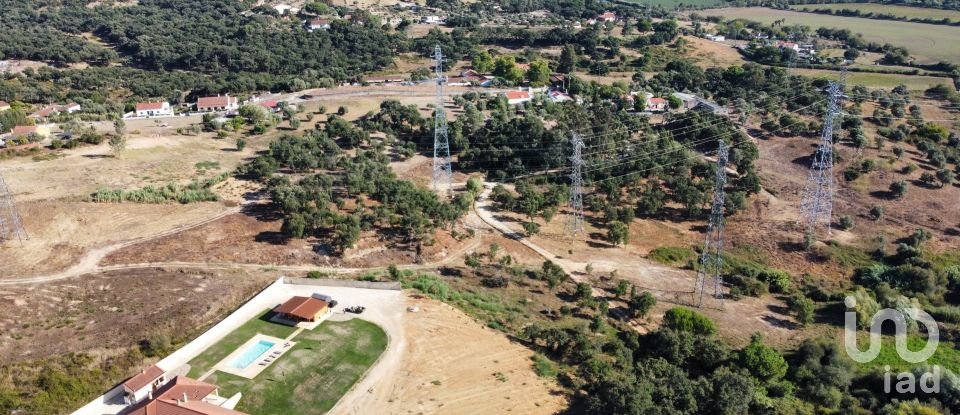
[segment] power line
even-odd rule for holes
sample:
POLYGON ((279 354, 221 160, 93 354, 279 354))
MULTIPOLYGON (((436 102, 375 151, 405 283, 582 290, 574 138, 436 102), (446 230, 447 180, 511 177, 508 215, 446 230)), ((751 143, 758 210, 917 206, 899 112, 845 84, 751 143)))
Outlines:
POLYGON ((567 230, 573 237, 584 231, 583 200, 583 175, 582 171, 583 163, 582 153, 583 141, 579 134, 573 132, 571 140, 573 154, 570 158, 572 169, 570 176, 571 181, 570 198, 570 206, 572 213, 568 219, 567 230))
POLYGON ((722 268, 722 236, 724 205, 725 201, 726 170, 729 148, 723 140, 718 142, 715 183, 711 213, 704 245, 700 258, 695 293, 699 291, 698 307, 702 306, 706 282, 709 277, 712 281, 713 289, 713 296, 720 301, 721 308, 723 303, 721 267, 722 268))
POLYGON ((832 200, 834 191, 833 168, 833 139, 834 121, 840 110, 840 99, 843 89, 842 83, 832 83, 829 89, 828 108, 824 118, 824 122, 821 140, 813 159, 808 180, 801 203, 800 220, 805 222, 808 234, 816 234, 816 230, 821 222, 825 222, 829 234, 832 218, 832 200))
POLYGON ((21 244, 25 240, 29 240, 29 236, 23 226, 19 213, 12 195, 3 178, 2 174, 0 174, 0 241, 14 240, 15 237, 21 244))

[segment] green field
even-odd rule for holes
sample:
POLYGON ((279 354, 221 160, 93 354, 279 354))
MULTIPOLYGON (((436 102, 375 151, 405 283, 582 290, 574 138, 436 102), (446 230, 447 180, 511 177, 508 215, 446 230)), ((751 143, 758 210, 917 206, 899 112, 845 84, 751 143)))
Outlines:
POLYGON ((321 414, 327 412, 363 375, 376 361, 386 348, 388 340, 385 332, 376 325, 357 318, 342 322, 326 321, 314 330, 302 332, 293 340, 297 342, 289 351, 253 379, 247 379, 217 371, 204 381, 219 386, 221 396, 232 396, 239 391, 243 395, 236 410, 253 415, 284 414, 321 414))
POLYGON ((939 19, 948 18, 954 21, 960 21, 960 11, 893 5, 889 5, 873 3, 847 3, 843 4, 814 4, 792 5, 791 9, 800 11, 804 9, 813 10, 840 10, 845 9, 854 10, 858 10, 862 13, 889 14, 901 17, 926 19, 924 18, 939 19))
POLYGON ((714 16, 722 16, 730 19, 741 18, 769 24, 780 19, 785 19, 785 25, 796 24, 806 25, 815 29, 820 27, 845 28, 862 35, 868 41, 887 43, 907 48, 912 56, 916 57, 919 63, 935 63, 941 61, 960 62, 960 46, 960 27, 896 21, 879 21, 874 19, 832 16, 757 7, 747 8, 728 8, 704 10, 700 14, 714 16))
MULTIPOLYGON (((882 340, 882 347, 880 353, 876 359, 868 363, 859 365, 864 368, 871 368, 882 369, 886 366, 890 366, 893 371, 905 371, 916 366, 922 366, 922 364, 912 364, 903 360, 896 351, 895 340, 892 336, 884 336, 882 340)), ((935 352, 925 364, 938 365, 955 373, 960 372, 960 352, 946 342, 941 342, 935 352)), ((920 351, 926 344, 927 340, 911 334, 907 339, 907 346, 909 350, 920 351)), ((858 345, 862 345, 861 350, 865 349, 870 337, 865 333, 858 333, 858 345)))
POLYGON ((659 6, 669 10, 678 7, 709 7, 722 6, 726 4, 724 0, 622 0, 623 2, 644 5, 659 6))
MULTIPOLYGON (((943 84, 953 89, 953 81, 949 78, 927 76, 873 73, 865 72, 848 72, 847 84, 852 85, 862 85, 868 88, 891 89, 899 84, 903 84, 907 86, 909 90, 916 91, 922 91, 939 84, 943 84)), ((839 79, 839 72, 830 70, 810 69, 790 69, 791 73, 817 78, 833 79, 834 80, 839 79)))
POLYGON ((295 331, 295 327, 274 323, 267 320, 272 313, 272 310, 266 310, 256 318, 249 321, 229 334, 189 362, 191 369, 188 376, 195 379, 202 375, 248 340, 258 333, 281 338, 285 338, 295 331))

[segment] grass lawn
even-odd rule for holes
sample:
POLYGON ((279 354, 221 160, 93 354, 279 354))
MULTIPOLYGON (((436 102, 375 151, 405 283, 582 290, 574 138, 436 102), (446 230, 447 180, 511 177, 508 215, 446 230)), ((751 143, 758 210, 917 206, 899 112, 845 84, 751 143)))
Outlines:
POLYGON ((244 395, 236 409, 252 415, 291 414, 305 415, 325 413, 356 383, 387 347, 387 334, 377 325, 358 319, 343 322, 326 321, 312 331, 304 331, 293 340, 297 342, 293 348, 255 378, 251 380, 215 371, 206 381, 219 386, 221 396, 231 396, 239 391, 244 395))
MULTIPOLYGON (((952 80, 948 78, 929 76, 873 73, 863 72, 848 72, 847 85, 862 85, 869 88, 875 88, 890 89, 902 83, 907 86, 909 90, 922 91, 932 86, 943 84, 953 89, 953 85, 952 80)), ((817 77, 829 79, 839 79, 839 72, 830 70, 810 69, 796 69, 791 69, 790 72, 810 77, 817 77)))
MULTIPOLYGON (((876 368, 883 370, 885 366, 889 365, 893 371, 905 371, 915 366, 922 366, 923 364, 916 365, 902 360, 896 351, 895 340, 893 336, 884 336, 880 353, 874 361, 857 365, 862 368, 872 369, 876 368)), ((937 365, 957 373, 960 369, 960 350, 955 349, 950 343, 941 341, 936 351, 925 364, 932 365, 937 365)), ((921 350, 926 343, 926 339, 918 336, 910 335, 907 341, 907 345, 910 350, 917 351, 921 350)), ((865 350, 869 341, 869 336, 866 332, 858 336, 858 346, 861 350, 865 350)))
POLYGON ((948 18, 954 21, 960 20, 960 11, 938 9, 906 6, 871 3, 844 3, 840 4, 813 4, 793 5, 789 7, 793 10, 802 11, 805 9, 812 11, 817 10, 858 10, 862 13, 888 14, 900 17, 925 19, 923 18, 929 18, 937 20, 948 18))
POLYGON ((699 14, 709 16, 722 16, 729 19, 741 18, 766 24, 770 24, 777 20, 785 19, 785 25, 801 24, 816 29, 820 27, 837 28, 845 28, 855 33, 861 33, 865 40, 905 47, 920 63, 935 63, 939 61, 960 62, 960 48, 955 47, 960 40, 960 27, 897 21, 881 21, 864 18, 833 16, 757 7, 727 8, 698 11, 699 14))
POLYGON ((295 327, 274 323, 268 320, 272 313, 272 310, 266 310, 256 318, 249 321, 229 334, 189 362, 191 369, 188 376, 196 379, 255 335, 259 333, 284 339, 295 331, 295 327))

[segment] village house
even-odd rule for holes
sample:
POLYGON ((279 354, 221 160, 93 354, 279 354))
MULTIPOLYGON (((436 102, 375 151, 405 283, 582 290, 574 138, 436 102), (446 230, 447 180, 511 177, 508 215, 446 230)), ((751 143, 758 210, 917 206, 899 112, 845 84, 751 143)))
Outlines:
POLYGON ((508 91, 504 94, 506 97, 509 105, 520 105, 532 101, 532 93, 528 90, 517 90, 515 91, 508 91))
POLYGON ((135 115, 138 117, 148 117, 169 116, 173 116, 173 110, 168 102, 140 102, 135 105, 135 115))
POLYGON ((680 109, 688 110, 696 107, 700 103, 700 98, 695 95, 691 94, 683 93, 674 93, 673 96, 677 97, 681 102, 680 109))
POLYGON ((307 25, 309 30, 313 31, 314 30, 328 30, 330 27, 330 22, 328 19, 324 19, 316 18, 318 19, 313 19, 309 21, 307 25))
POLYGON ((602 22, 604 23, 611 22, 615 22, 617 18, 616 13, 608 11, 605 11, 605 12, 597 16, 596 21, 602 22))
POLYGON ((59 107, 59 111, 71 114, 81 111, 82 109, 81 105, 78 104, 74 102, 67 102, 69 103, 63 105, 59 107))
POLYGON ((238 394, 229 399, 221 397, 217 386, 188 378, 184 376, 177 376, 165 384, 161 381, 158 385, 154 386, 154 380, 146 385, 150 390, 147 397, 120 413, 124 415, 243 415, 244 413, 233 410, 242 395, 238 394))
POLYGON ((646 106, 646 110, 650 112, 663 112, 667 110, 668 105, 668 101, 661 97, 652 97, 647 99, 646 106))
POLYGON ((719 42, 724 42, 725 40, 725 36, 723 35, 706 35, 705 38, 712 41, 719 42))
POLYGON ((443 18, 439 16, 433 15, 429 16, 423 16, 421 19, 421 23, 426 24, 443 24, 444 22, 443 18))
POLYGON ((558 103, 567 101, 571 101, 573 100, 571 96, 559 90, 552 90, 548 95, 552 102, 558 103))
POLYGON ((280 15, 286 15, 290 14, 290 15, 298 13, 299 9, 289 5, 285 4, 279 4, 274 6, 273 5, 274 10, 280 15))
POLYGON ((51 106, 46 106, 28 115, 28 118, 35 120, 39 120, 54 116, 60 113, 58 107, 50 105, 51 106))
POLYGON ((791 42, 778 41, 775 46, 780 49, 791 49, 795 51, 799 52, 800 48, 798 44, 791 42))
POLYGON ((264 101, 259 103, 259 105, 267 109, 268 111, 273 112, 278 112, 280 109, 280 105, 278 101, 274 100, 266 100, 264 101))
POLYGON ((26 126, 15 126, 12 130, 10 134, 11 137, 15 138, 32 135, 36 135, 42 139, 49 137, 50 133, 49 127, 40 125, 28 125, 26 126))
POLYGON ((222 96, 200 97, 197 102, 197 111, 203 112, 218 111, 229 111, 237 109, 239 107, 237 98, 227 95, 222 96))
POLYGON ((9 104, 7 102, 0 100, 0 112, 2 112, 10 109, 11 108, 9 104))
POLYGON ((138 374, 132 377, 122 384, 124 401, 127 405, 133 405, 145 399, 151 398, 153 394, 158 388, 166 383, 164 378, 165 374, 164 370, 155 365, 153 365, 148 368, 143 370, 138 374))

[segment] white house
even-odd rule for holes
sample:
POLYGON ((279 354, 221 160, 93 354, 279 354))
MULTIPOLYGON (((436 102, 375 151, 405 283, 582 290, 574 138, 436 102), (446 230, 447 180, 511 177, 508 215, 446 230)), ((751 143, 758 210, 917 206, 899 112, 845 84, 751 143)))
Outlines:
POLYGON ((69 114, 72 114, 81 111, 82 107, 78 104, 73 102, 70 102, 60 107, 61 112, 65 112, 69 114))
POLYGON ((706 35, 705 38, 712 41, 719 42, 724 42, 725 40, 725 36, 721 35, 706 35))
POLYGON ((202 112, 219 111, 228 111, 237 109, 239 107, 237 98, 227 95, 222 96, 200 97, 197 102, 197 110, 202 112))
POLYGON ((422 17, 421 22, 425 24, 443 24, 444 22, 443 18, 439 16, 435 15, 430 15, 432 16, 426 16, 422 17))
POLYGON ((314 19, 308 22, 308 26, 309 30, 327 30, 330 28, 330 24, 329 20, 325 19, 314 19))
POLYGON ((647 111, 652 112, 665 112, 668 106, 668 101, 661 97, 652 97, 647 99, 646 106, 647 111))
POLYGON ((137 117, 146 117, 169 116, 173 116, 173 111, 168 102, 142 102, 135 105, 135 112, 137 117))
POLYGON ((278 4, 273 7, 279 15, 295 14, 299 12, 299 9, 289 5, 285 4, 278 4))
POLYGON ((156 365, 153 365, 145 369, 122 384, 124 395, 124 400, 126 404, 131 405, 135 404, 145 399, 151 398, 154 391, 166 383, 164 378, 165 372, 156 365))
POLYGON ((556 103, 568 101, 572 101, 572 98, 567 94, 559 90, 553 90, 547 95, 550 97, 551 101, 556 103))
POLYGON ((519 105, 527 102, 532 101, 532 93, 528 90, 518 90, 514 91, 508 91, 504 94, 506 97, 509 105, 519 105))
POLYGON ((596 20, 600 22, 612 22, 616 21, 617 15, 613 12, 607 11, 597 16, 596 20))

